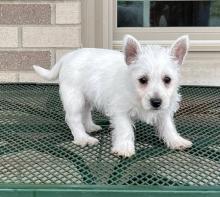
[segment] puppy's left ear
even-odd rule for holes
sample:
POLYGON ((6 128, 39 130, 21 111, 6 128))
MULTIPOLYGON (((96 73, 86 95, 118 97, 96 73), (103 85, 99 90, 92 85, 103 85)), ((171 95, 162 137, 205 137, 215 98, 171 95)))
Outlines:
POLYGON ((170 52, 171 56, 173 57, 176 62, 177 60, 178 65, 182 65, 184 61, 184 60, 189 48, 189 39, 188 35, 185 35, 180 37, 172 44, 170 52))
POLYGON ((129 35, 125 35, 124 40, 124 44, 123 49, 125 57, 125 61, 127 65, 129 65, 136 62, 138 58, 138 54, 139 55, 141 50, 141 46, 140 44, 133 36, 129 35))

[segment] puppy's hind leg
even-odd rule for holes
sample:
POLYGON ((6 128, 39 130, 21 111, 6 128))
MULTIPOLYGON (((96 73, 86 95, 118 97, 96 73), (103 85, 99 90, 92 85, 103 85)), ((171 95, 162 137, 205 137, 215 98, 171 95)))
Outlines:
POLYGON ((87 133, 91 133, 102 129, 101 126, 95 124, 92 119, 91 111, 91 107, 89 103, 87 102, 85 102, 85 105, 83 113, 83 120, 85 128, 87 132, 87 133))
POLYGON ((65 117, 68 125, 74 137, 74 143, 83 147, 87 145, 93 145, 98 143, 98 141, 96 138, 89 136, 86 132, 84 127, 82 117, 83 119, 83 113, 85 105, 85 100, 83 95, 79 89, 65 85, 60 85, 60 92, 63 103, 64 109, 66 113, 65 117))

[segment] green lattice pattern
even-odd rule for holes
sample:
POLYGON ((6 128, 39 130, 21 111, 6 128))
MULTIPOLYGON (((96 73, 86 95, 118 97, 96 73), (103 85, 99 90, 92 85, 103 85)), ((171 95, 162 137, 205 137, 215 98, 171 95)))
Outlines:
POLYGON ((58 85, 2 84, 0 88, 1 95, 0 100, 0 184, 10 183, 17 184, 52 184, 97 185, 138 185, 157 186, 220 185, 220 88, 196 87, 182 87, 180 91, 184 97, 181 103, 181 108, 176 115, 176 123, 178 130, 183 136, 192 140, 194 144, 191 149, 184 151, 173 151, 166 148, 156 135, 152 127, 140 122, 136 122, 136 155, 128 159, 123 159, 113 155, 110 153, 111 141, 108 119, 95 111, 93 117, 96 123, 102 125, 103 129, 93 135, 99 139, 100 143, 95 146, 82 148, 72 143, 73 138, 64 120, 64 115, 58 92, 58 85))

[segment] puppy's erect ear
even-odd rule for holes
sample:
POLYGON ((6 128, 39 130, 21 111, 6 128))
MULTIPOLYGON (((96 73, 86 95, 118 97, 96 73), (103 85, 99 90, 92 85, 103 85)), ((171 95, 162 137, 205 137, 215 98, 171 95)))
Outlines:
POLYGON ((129 35, 125 35, 124 40, 124 46, 123 50, 125 55, 125 61, 127 65, 129 65, 133 63, 135 63, 135 61, 136 61, 141 50, 141 46, 140 44, 133 36, 129 35))
POLYGON ((185 35, 180 37, 172 44, 170 52, 171 55, 174 59, 179 65, 182 65, 189 48, 189 39, 188 35, 185 35))

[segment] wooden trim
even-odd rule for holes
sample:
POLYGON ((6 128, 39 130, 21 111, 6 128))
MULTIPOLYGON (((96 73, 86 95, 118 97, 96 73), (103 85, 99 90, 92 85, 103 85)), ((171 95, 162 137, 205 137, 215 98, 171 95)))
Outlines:
POLYGON ((112 22, 113 4, 113 0, 82 0, 82 43, 83 47, 102 48, 112 48, 112 22))
POLYGON ((81 10, 82 26, 81 35, 82 43, 82 47, 94 47, 95 45, 95 0, 82 0, 81 3, 81 10))
MULTIPOLYGON (((182 33, 182 32, 193 33, 219 33, 220 31, 220 27, 140 27, 122 27, 118 28, 115 26, 114 26, 115 30, 119 32, 131 31, 134 32, 146 32, 169 33, 173 33, 177 32, 182 33)), ((116 19, 116 12, 114 15, 115 21, 116 19)), ((115 23, 113 24, 116 25, 115 23)))
MULTIPOLYGON (((191 40, 190 43, 190 51, 214 51, 220 51, 220 40, 191 40)), ((169 46, 172 44, 174 40, 142 40, 139 42, 143 45, 154 45, 169 46)), ((124 42, 120 41, 115 40, 112 42, 113 48, 113 49, 120 50, 122 49, 123 43, 124 42)))
POLYGON ((208 43, 212 43, 209 45, 214 45, 214 49, 218 44, 220 48, 219 42, 220 38, 220 28, 211 28, 210 26, 210 29, 206 28, 194 28, 190 29, 182 28, 181 29, 177 28, 172 28, 172 30, 168 28, 160 28, 162 29, 155 28, 157 29, 151 28, 142 28, 144 29, 136 28, 138 29, 132 28, 119 28, 113 31, 113 40, 118 41, 122 40, 123 36, 126 34, 130 34, 134 36, 139 40, 150 40, 154 41, 157 40, 161 41, 162 40, 166 41, 170 41, 174 40, 180 36, 187 34, 193 42, 204 43, 205 43, 204 48, 207 44, 208 43), (195 31, 194 33, 195 29, 197 29, 196 32, 195 31))
POLYGON ((102 0, 103 2, 103 47, 111 49, 112 47, 113 33, 112 29, 113 15, 113 0, 102 0))

